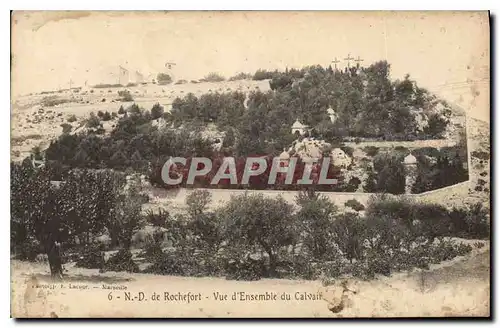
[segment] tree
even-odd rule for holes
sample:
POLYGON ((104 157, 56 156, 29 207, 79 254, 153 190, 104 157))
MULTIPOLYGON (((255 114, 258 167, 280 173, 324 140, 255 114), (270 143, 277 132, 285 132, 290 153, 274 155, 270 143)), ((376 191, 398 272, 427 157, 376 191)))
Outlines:
POLYGON ((157 84, 160 85, 164 85, 172 83, 172 79, 171 76, 165 73, 159 73, 157 76, 157 84))
POLYGON ((301 191, 301 193, 297 196, 296 201, 300 208, 296 215, 298 224, 302 233, 303 242, 315 259, 322 259, 328 253, 332 254, 331 228, 334 220, 334 216, 337 212, 337 207, 324 196, 320 196, 314 192, 301 191))
POLYGON ((89 171, 71 172, 58 186, 50 182, 50 171, 44 169, 37 170, 25 165, 13 165, 11 173, 11 191, 12 225, 15 238, 19 243, 31 236, 37 239, 48 256, 52 278, 58 279, 62 277, 62 268, 61 247, 65 244, 73 244, 75 236, 85 236, 80 239, 88 244, 90 234, 96 234, 102 231, 105 221, 113 210, 113 195, 107 185, 105 177, 89 171))
POLYGON ((158 103, 157 103, 152 107, 151 112, 151 118, 154 120, 159 118, 163 116, 164 110, 164 108, 158 103))
POLYGON ((401 155, 397 153, 379 153, 373 158, 374 173, 376 177, 376 181, 375 192, 384 192, 394 194, 401 194, 405 192, 405 170, 402 161, 403 160, 401 155))
POLYGON ((260 194, 245 194, 232 197, 227 204, 221 211, 225 229, 225 233, 229 243, 243 247, 249 248, 259 247, 267 253, 269 257, 269 275, 275 276, 278 263, 278 256, 280 249, 286 246, 292 245, 295 237, 293 207, 285 201, 282 197, 272 198, 267 198, 260 194))
POLYGON ((130 92, 131 91, 125 90, 120 90, 122 91, 118 91, 118 95, 120 98, 119 100, 124 102, 128 102, 133 101, 133 98, 130 92))
POLYGON ((363 255, 363 245, 365 229, 364 220, 354 213, 343 213, 335 219, 331 227, 332 235, 332 239, 348 260, 352 263, 353 259, 361 259, 363 255))
POLYGON ((438 113, 433 113, 428 117, 427 126, 425 126, 423 130, 424 134, 425 134, 434 138, 442 138, 447 126, 449 122, 449 120, 445 117, 438 113))
POLYGON ((136 175, 128 177, 129 178, 124 186, 120 181, 111 186, 115 191, 116 196, 114 200, 114 206, 113 211, 106 221, 106 225, 112 239, 124 249, 122 250, 129 251, 131 244, 133 234, 143 226, 144 222, 141 212, 142 204, 146 201, 145 197, 142 193, 139 177, 136 175))
POLYGON ((193 216, 195 216, 203 213, 211 201, 211 194, 208 190, 196 190, 189 194, 186 198, 186 204, 188 208, 188 213, 193 216))
POLYGON ((97 128, 101 126, 100 120, 98 116, 96 116, 94 112, 91 112, 89 117, 86 122, 86 127, 89 128, 97 128))

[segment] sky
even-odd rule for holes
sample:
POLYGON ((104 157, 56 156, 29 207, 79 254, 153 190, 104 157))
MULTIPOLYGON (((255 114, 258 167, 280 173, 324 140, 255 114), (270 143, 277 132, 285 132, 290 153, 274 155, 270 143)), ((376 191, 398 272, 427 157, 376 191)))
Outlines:
POLYGON ((387 60, 391 65, 392 79, 403 78, 407 73, 419 84, 462 106, 479 118, 489 121, 489 21, 487 12, 310 12, 14 12, 12 16, 12 94, 16 95, 68 87, 71 79, 72 86, 101 83, 116 83, 119 65, 146 75, 165 71, 165 62, 176 62, 172 73, 175 79, 198 79, 210 72, 218 72, 228 77, 238 72, 255 72, 258 68, 270 69, 319 64, 325 66, 336 58, 340 60, 339 67, 345 67, 347 55, 363 59, 362 65, 368 65, 379 60, 387 60))

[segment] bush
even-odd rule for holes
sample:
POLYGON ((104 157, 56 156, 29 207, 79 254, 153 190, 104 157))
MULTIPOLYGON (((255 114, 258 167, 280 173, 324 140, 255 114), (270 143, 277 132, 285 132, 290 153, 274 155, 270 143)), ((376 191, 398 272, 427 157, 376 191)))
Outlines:
POLYGON ((345 192, 355 192, 358 190, 360 183, 361 185, 361 181, 360 179, 356 177, 352 177, 345 188, 345 192))
POLYGON ((140 271, 138 266, 132 259, 132 253, 127 249, 122 249, 112 256, 110 258, 105 264, 105 270, 108 271, 121 272, 125 271, 127 272, 136 273, 140 271))
POLYGON ((99 128, 101 125, 99 118, 92 112, 91 112, 90 116, 87 120, 85 125, 86 125, 87 128, 99 128))
POLYGON ((261 80, 272 79, 275 75, 279 75, 277 71, 273 72, 271 72, 264 70, 259 69, 259 70, 256 71, 253 76, 253 80, 261 80))
POLYGON ((69 100, 68 99, 58 98, 60 97, 53 95, 55 96, 49 96, 42 98, 41 103, 42 106, 45 107, 51 107, 69 102, 69 100))
POLYGON ((221 75, 220 74, 215 72, 211 72, 203 78, 199 80, 202 82, 220 82, 225 81, 225 78, 221 75))
POLYGON ((162 117, 162 116, 164 112, 164 108, 158 103, 157 103, 152 107, 151 112, 151 118, 154 120, 159 118, 162 117))
POLYGON ((112 118, 111 114, 107 111, 103 114, 102 119, 104 121, 110 121, 112 118))
POLYGON ((354 152, 354 148, 346 146, 344 146, 339 148, 345 152, 346 156, 347 155, 350 157, 352 157, 354 152))
POLYGON ((265 252, 268 256, 269 262, 268 271, 270 276, 276 276, 279 262, 279 257, 282 249, 293 244, 295 236, 295 226, 292 221, 294 218, 293 211, 293 207, 280 197, 274 198, 269 198, 265 197, 261 194, 246 194, 237 196, 231 198, 225 207, 221 210, 222 222, 222 226, 226 227, 225 232, 226 241, 233 245, 240 245, 246 249, 259 249, 265 252))
POLYGON ((484 160, 485 161, 490 159, 490 154, 488 152, 482 151, 472 151, 471 154, 471 156, 480 160, 484 160))
POLYGON ((373 157, 377 155, 379 151, 379 148, 374 146, 367 146, 363 148, 363 150, 368 156, 373 157))
POLYGON ((187 83, 187 80, 182 79, 175 82, 176 85, 185 84, 187 83))
POLYGON ((103 269, 105 264, 104 253, 101 248, 97 245, 92 245, 89 247, 85 247, 83 253, 76 262, 75 266, 84 268, 93 269, 103 269))
POLYGON ((363 254, 362 243, 366 235, 366 230, 365 221, 356 214, 350 213, 346 213, 336 218, 332 226, 332 236, 333 240, 342 253, 345 258, 352 262, 355 259, 359 260, 363 258, 363 254))
POLYGON ((30 261, 35 261, 37 255, 41 253, 43 250, 39 241, 32 237, 28 237, 19 244, 13 245, 13 249, 16 255, 16 259, 30 261))
POLYGON ((119 100, 123 102, 128 102, 133 101, 133 98, 130 92, 131 91, 125 90, 120 90, 122 91, 118 91, 119 100))
POLYGON ((118 114, 125 114, 126 112, 123 106, 120 106, 119 111, 118 109, 118 114))
POLYGON ((166 85, 172 83, 172 79, 170 75, 163 73, 159 73, 157 76, 157 84, 160 85, 166 85))
POLYGON ((188 212, 193 215, 197 215, 203 213, 211 201, 211 193, 207 190, 202 190, 198 189, 190 193, 186 198, 186 204, 188 208, 188 212))
POLYGON ((71 125, 67 123, 64 123, 59 126, 61 126, 63 130, 62 132, 63 134, 68 133, 70 133, 72 129, 72 125, 71 125))
MULTIPOLYGON (((123 87, 123 85, 119 84, 96 84, 98 85, 94 85, 93 88, 114 88, 123 87)), ((90 91, 92 94, 94 90, 90 90, 90 91)))
POLYGON ((100 110, 99 110, 97 114, 98 117, 101 118, 104 116, 104 112, 100 110))
POLYGON ((177 275, 184 276, 184 271, 177 258, 171 254, 160 251, 161 252, 157 252, 152 264, 143 271, 145 273, 155 274, 162 275, 177 275))
POLYGON ((282 90, 288 88, 292 86, 293 80, 290 76, 285 75, 281 74, 283 75, 278 75, 273 77, 269 83, 271 90, 282 90))
POLYGON ((135 103, 134 103, 128 107, 127 110, 128 113, 137 115, 138 116, 142 116, 141 108, 135 103))
POLYGON ((453 208, 450 213, 450 216, 452 228, 451 234, 459 237, 475 239, 478 238, 484 239, 489 238, 490 231, 489 218, 489 211, 479 202, 463 208, 453 208))
POLYGON ((72 115, 66 120, 70 123, 77 121, 77 119, 75 115, 72 115))
POLYGON ((353 209, 356 211, 363 211, 365 208, 365 206, 361 203, 355 199, 351 199, 351 200, 346 201, 344 205, 353 209))
POLYGON ((252 74, 246 73, 241 72, 233 76, 228 79, 229 81, 246 80, 252 79, 252 74))
POLYGON ((255 281, 267 276, 267 270, 264 258, 256 259, 253 258, 249 255, 242 257, 233 257, 225 262, 224 271, 226 275, 226 279, 231 280, 236 280, 255 281))

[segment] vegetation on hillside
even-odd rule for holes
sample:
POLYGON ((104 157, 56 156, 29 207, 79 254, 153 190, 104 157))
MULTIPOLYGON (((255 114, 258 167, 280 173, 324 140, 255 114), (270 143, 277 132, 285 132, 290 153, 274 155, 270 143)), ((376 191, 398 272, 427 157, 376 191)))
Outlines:
POLYGON ((463 238, 489 238, 488 212, 478 204, 470 208, 449 210, 440 205, 415 203, 401 198, 379 196, 372 199, 361 216, 354 212, 342 212, 327 199, 311 191, 298 193, 295 205, 278 198, 268 198, 258 194, 245 194, 231 198, 227 204, 214 211, 209 210, 210 194, 206 191, 196 189, 186 200, 187 210, 174 216, 166 211, 141 213, 141 204, 148 200, 141 193, 140 181, 125 179, 125 175, 110 171, 71 170, 59 186, 52 185, 47 170, 33 170, 29 165, 12 166, 11 205, 12 209, 11 230, 12 249, 17 258, 33 260, 39 252, 48 253, 52 275, 58 279, 62 274, 62 263, 76 257, 80 266, 104 270, 138 272, 139 268, 130 250, 134 247, 133 234, 149 223, 157 228, 144 241, 143 251, 150 264, 143 272, 192 276, 224 276, 230 279, 254 280, 266 277, 313 279, 323 278, 330 279, 346 275, 369 279, 378 274, 387 275, 394 271, 407 270, 416 267, 424 269, 433 264, 469 253, 472 247, 449 240, 448 236, 459 236, 463 238), (119 249, 113 257, 104 262, 103 250, 119 249), (102 234, 109 235, 111 243, 100 242, 102 234), (54 245, 60 245, 61 252, 54 251, 54 245))

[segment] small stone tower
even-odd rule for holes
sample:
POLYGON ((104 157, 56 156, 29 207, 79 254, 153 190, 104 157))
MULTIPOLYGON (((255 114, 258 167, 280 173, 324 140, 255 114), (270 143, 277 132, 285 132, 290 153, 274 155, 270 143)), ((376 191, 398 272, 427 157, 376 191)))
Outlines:
POLYGON ((414 156, 410 153, 409 155, 405 157, 403 162, 405 169, 405 193, 407 194, 411 194, 412 192, 412 188, 416 181, 417 173, 417 160, 415 156, 414 156))

